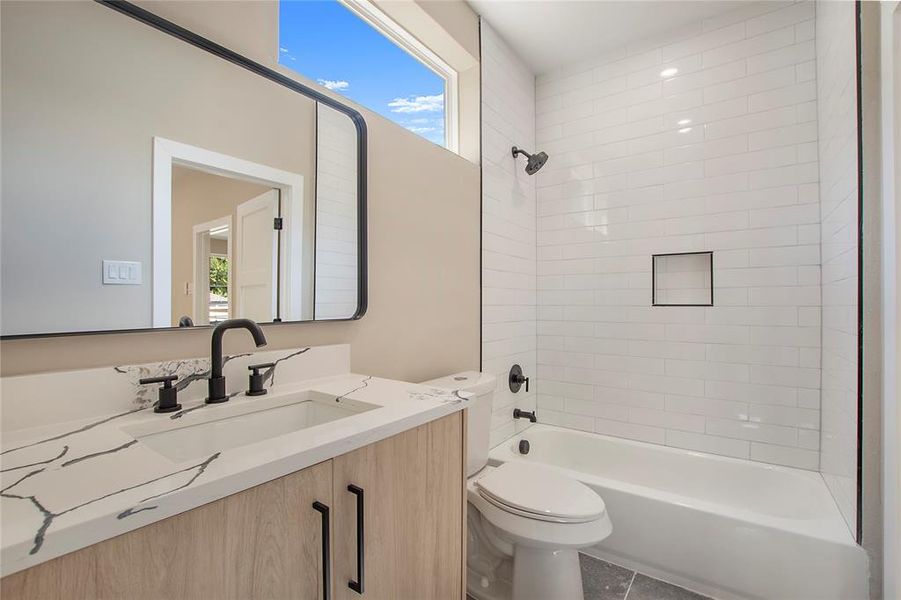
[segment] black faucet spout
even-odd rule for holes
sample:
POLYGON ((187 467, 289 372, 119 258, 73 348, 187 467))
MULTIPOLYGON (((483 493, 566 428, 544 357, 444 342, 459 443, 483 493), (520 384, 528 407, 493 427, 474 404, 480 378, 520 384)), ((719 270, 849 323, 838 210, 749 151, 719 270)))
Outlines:
POLYGON ((513 419, 527 418, 531 423, 537 423, 536 411, 527 411, 515 408, 513 412, 513 419))
POLYGON ((265 346, 267 342, 262 329, 257 323, 250 319, 241 318, 226 320, 216 326, 213 331, 211 341, 211 359, 210 376, 208 382, 209 395, 206 400, 207 403, 218 403, 227 401, 228 397, 226 391, 225 378, 222 373, 223 362, 222 341, 225 331, 232 329, 247 329, 252 336, 257 347, 265 346))

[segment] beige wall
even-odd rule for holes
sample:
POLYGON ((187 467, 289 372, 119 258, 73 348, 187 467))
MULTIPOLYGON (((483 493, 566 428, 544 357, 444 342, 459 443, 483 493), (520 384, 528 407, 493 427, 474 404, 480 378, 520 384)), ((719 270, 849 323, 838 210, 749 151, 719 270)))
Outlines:
MULTIPOLYGON (((272 189, 266 186, 182 167, 174 166, 172 175, 172 326, 177 326, 181 315, 190 315, 197 324, 202 320, 194 314, 193 295, 185 294, 185 282, 193 282, 193 226, 227 216, 231 217, 232 226, 228 234, 233 237, 237 214, 237 206, 272 189)), ((221 254, 226 254, 227 242, 223 240, 211 240, 211 250, 216 242, 222 242, 221 254)), ((235 290, 236 280, 233 273, 231 284, 235 290)))
MULTIPOLYGON (((265 325, 270 349, 333 343, 351 343, 354 371, 415 381, 457 370, 479 368, 479 166, 424 140, 364 108, 356 107, 365 116, 369 133, 368 207, 369 309, 364 319, 354 322, 265 325)), ((140 333, 6 341, 0 343, 0 374, 6 375, 205 355, 209 352, 209 332, 204 330, 140 333)), ((175 11, 206 8, 225 20, 206 19, 203 34, 236 49, 254 48, 253 19, 244 14, 239 27, 225 19, 230 10, 241 11, 240 3, 187 3, 152 3, 159 13, 176 20, 175 11)), ((226 352, 251 350, 252 342, 239 332, 226 335, 226 352)), ((478 20, 472 11, 468 32, 478 31, 478 20)), ((478 138, 477 121, 475 130, 468 132, 478 138)))
POLYGON ((880 5, 874 2, 861 4, 861 96, 863 177, 860 182, 863 193, 863 281, 864 285, 863 326, 863 411, 860 417, 863 421, 862 460, 862 521, 861 542, 870 559, 870 598, 877 599, 882 597, 883 524, 882 485, 882 376, 883 348, 882 264, 881 137, 881 129, 879 93, 880 77, 880 5))
POLYGON ((901 369, 901 355, 897 350, 898 341, 901 337, 901 303, 897 295, 897 285, 901 277, 901 247, 898 242, 898 233, 901 229, 901 212, 897 208, 901 193, 901 2, 882 2, 881 7, 881 65, 880 82, 882 103, 880 108, 883 128, 882 163, 884 269, 883 289, 885 328, 884 362, 883 437, 883 486, 882 491, 884 502, 884 598, 896 598, 901 596, 901 439, 901 407, 898 400, 898 374, 901 369))

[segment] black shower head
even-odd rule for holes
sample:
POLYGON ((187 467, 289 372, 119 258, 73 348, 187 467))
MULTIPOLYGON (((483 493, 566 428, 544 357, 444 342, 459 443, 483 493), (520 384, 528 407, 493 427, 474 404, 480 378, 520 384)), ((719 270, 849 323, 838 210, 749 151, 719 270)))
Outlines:
POLYGON ((534 154, 530 154, 527 152, 514 146, 512 150, 513 157, 515 158, 520 154, 525 155, 528 159, 525 171, 529 175, 533 175, 541 169, 548 160, 548 156, 545 152, 541 152, 534 154))

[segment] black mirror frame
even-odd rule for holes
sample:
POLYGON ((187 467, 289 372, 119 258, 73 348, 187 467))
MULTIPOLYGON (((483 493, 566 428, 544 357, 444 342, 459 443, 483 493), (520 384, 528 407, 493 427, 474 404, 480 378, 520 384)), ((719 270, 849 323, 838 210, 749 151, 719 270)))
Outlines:
MULTIPOLYGON (((125 0, 94 0, 99 3, 236 65, 347 115, 353 122, 357 131, 357 162, 358 256, 357 309, 350 318, 297 321, 278 321, 260 324, 265 326, 289 324, 337 322, 358 320, 366 313, 368 302, 367 283, 368 279, 367 258, 367 126, 361 113, 297 81, 277 72, 195 33, 125 0)), ((157 327, 69 332, 60 332, 7 335, 0 336, 0 340, 46 338, 72 336, 177 331, 197 329, 211 329, 210 324, 194 327, 157 327)))

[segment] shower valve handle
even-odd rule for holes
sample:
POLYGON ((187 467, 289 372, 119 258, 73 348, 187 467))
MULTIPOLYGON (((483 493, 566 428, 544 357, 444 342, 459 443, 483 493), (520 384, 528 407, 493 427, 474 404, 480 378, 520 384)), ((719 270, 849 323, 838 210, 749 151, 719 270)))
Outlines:
POLYGON ((529 391, 529 377, 521 377, 519 383, 524 383, 525 387, 525 392, 528 393, 529 391))
POLYGON ((509 384, 509 388, 513 393, 517 393, 524 384, 526 393, 529 391, 529 377, 524 377, 521 365, 515 364, 510 371, 508 383, 509 384))

